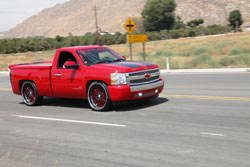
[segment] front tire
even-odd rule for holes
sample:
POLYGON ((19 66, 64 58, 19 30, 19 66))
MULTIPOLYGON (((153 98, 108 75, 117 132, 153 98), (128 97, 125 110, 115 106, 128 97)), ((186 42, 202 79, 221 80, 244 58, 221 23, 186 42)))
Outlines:
POLYGON ((35 84, 36 83, 34 83, 30 81, 26 81, 22 84, 21 93, 24 103, 28 106, 36 106, 41 104, 43 100, 43 97, 39 95, 38 90, 37 92, 37 88, 35 84))
POLYGON ((108 90, 107 86, 104 83, 100 82, 92 82, 88 88, 88 101, 92 109, 96 111, 106 111, 111 109, 112 108, 112 104, 108 90))

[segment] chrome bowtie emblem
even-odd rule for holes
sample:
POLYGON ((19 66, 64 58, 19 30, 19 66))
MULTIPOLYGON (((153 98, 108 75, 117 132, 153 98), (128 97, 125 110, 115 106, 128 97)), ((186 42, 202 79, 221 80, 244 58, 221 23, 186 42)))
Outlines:
POLYGON ((147 74, 144 75, 144 76, 147 80, 151 75, 147 73, 147 74))

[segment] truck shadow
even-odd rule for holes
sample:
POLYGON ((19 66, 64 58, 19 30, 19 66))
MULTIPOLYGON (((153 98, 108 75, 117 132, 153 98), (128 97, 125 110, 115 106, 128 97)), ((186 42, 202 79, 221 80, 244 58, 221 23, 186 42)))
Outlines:
POLYGON ((71 99, 59 98, 51 97, 48 97, 44 98, 42 105, 45 106, 55 106, 62 107, 79 108, 90 108, 90 107, 87 100, 79 99, 71 99))
MULTIPOLYGON (((43 101, 42 106, 46 106, 63 107, 76 108, 91 109, 89 105, 87 100, 79 99, 69 99, 61 98, 49 97, 45 97, 43 101)), ((156 99, 150 99, 142 101, 133 102, 121 104, 117 106, 115 106, 113 110, 110 111, 121 112, 132 111, 145 108, 156 106, 169 101, 167 98, 158 98, 156 99)), ((22 101, 20 104, 24 104, 22 101)))
POLYGON ((165 103, 169 101, 169 99, 165 98, 157 98, 155 99, 150 99, 141 101, 133 102, 127 104, 116 106, 113 111, 120 112, 124 112, 133 111, 135 110, 147 108, 159 105, 165 103))

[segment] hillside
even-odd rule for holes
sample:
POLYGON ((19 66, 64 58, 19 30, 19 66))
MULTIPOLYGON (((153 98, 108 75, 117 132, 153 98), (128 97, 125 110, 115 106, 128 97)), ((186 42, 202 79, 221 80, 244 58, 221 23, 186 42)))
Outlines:
MULTIPOLYGON (((102 30, 112 32, 125 32, 123 25, 128 17, 139 18, 145 4, 146 0, 105 0, 107 1, 99 0, 71 0, 63 4, 60 4, 42 11, 37 15, 31 17, 15 27, 5 34, 4 38, 25 37, 40 36, 51 37, 55 37, 56 35, 67 36, 70 34, 75 35, 83 35, 87 32, 95 32, 95 24, 93 6, 96 5, 98 9, 98 14, 99 26, 102 30)), ((250 5, 247 0, 176 0, 177 6, 176 14, 180 16, 185 22, 192 19, 203 18, 206 25, 215 24, 226 24, 226 17, 233 9, 238 9, 242 12, 245 23, 243 26, 250 25, 250 18, 248 17, 250 9, 250 5)))

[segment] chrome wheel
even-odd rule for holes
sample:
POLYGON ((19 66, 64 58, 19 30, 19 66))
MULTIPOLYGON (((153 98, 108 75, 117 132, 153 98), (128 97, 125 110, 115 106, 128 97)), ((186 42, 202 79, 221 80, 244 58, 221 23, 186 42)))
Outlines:
POLYGON ((24 94, 23 92, 24 96, 24 99, 25 103, 29 104, 33 104, 35 102, 35 98, 36 98, 34 89, 31 85, 27 84, 24 86, 24 94))
POLYGON ((40 96, 37 91, 36 85, 32 82, 28 81, 25 81, 22 86, 21 92, 23 100, 26 105, 31 106, 37 105, 41 103, 43 99, 44 98, 40 96))
POLYGON ((88 89, 88 101, 92 109, 97 111, 101 111, 109 109, 111 107, 111 103, 107 87, 104 83, 98 82, 94 82, 92 83, 91 83, 88 89))

